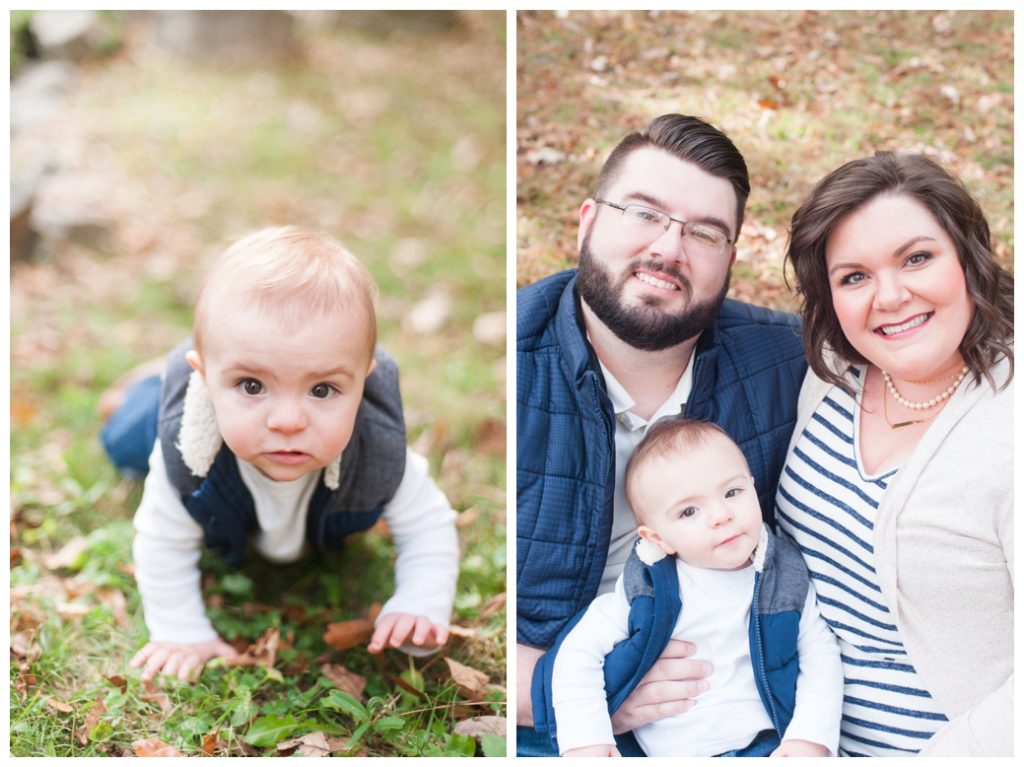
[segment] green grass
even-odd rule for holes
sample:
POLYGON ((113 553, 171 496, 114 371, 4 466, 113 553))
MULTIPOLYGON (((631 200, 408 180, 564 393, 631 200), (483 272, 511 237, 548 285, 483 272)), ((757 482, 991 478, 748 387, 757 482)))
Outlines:
POLYGON ((278 742, 316 731, 347 740, 350 755, 500 755, 505 740, 489 735, 482 744, 454 732, 455 723, 473 715, 505 714, 506 612, 499 599, 505 592, 505 450, 494 426, 505 422, 504 346, 475 340, 471 328, 477 315, 505 308, 504 16, 472 13, 467 28, 447 36, 415 35, 376 39, 346 29, 305 29, 307 60, 275 70, 229 69, 186 63, 125 36, 128 54, 85 65, 61 123, 73 129, 52 139, 78 161, 101 152, 105 170, 115 179, 104 201, 117 226, 111 247, 97 254, 72 243, 45 240, 34 263, 12 268, 11 367, 12 633, 30 645, 12 655, 10 705, 12 755, 117 756, 133 753, 133 741, 156 737, 185 754, 197 755, 212 732, 220 734, 217 754, 275 755, 278 742), (251 642, 276 627, 282 642, 274 668, 215 666, 193 684, 166 682, 167 714, 126 663, 147 638, 130 566, 131 520, 142 484, 116 476, 99 446, 96 407, 101 392, 124 371, 167 350, 188 333, 192 300, 207 263, 227 242, 252 229, 282 222, 310 226, 335 234, 368 265, 380 285, 380 341, 400 362, 409 438, 422 444, 433 474, 459 514, 462 560, 453 620, 462 630, 439 655, 412 660, 398 652, 333 651, 322 640, 327 623, 363 616, 393 589, 393 544, 377 530, 353 538, 342 554, 275 568, 254 559, 234 573, 212 556, 202 559, 209 615, 227 641, 251 642), (437 289, 451 296, 451 320, 439 333, 419 337, 406 331, 405 312, 437 289), (319 670, 328 661, 368 677, 362 701, 347 700, 319 670), (442 655, 486 673, 491 689, 479 695, 457 688, 442 655), (87 548, 69 568, 50 570, 45 557, 81 537, 87 548), (415 241, 422 258, 405 262, 395 256, 401 241, 415 241), (80 728, 99 700, 106 710, 87 733, 80 728), (100 598, 116 591, 126 600, 123 611, 100 598))

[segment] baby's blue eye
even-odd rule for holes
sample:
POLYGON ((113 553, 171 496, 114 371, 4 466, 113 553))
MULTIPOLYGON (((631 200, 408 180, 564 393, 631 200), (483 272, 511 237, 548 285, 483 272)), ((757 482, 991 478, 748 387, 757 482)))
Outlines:
POLYGON ((725 498, 731 498, 736 496, 743 492, 743 488, 731 488, 725 493, 725 498))
POLYGON ((263 391, 263 386, 257 379, 244 379, 240 384, 244 393, 251 396, 255 396, 261 394, 263 391))
POLYGON ((698 511, 697 507, 691 506, 690 507, 686 507, 680 511, 679 516, 681 518, 689 518, 695 515, 698 511))

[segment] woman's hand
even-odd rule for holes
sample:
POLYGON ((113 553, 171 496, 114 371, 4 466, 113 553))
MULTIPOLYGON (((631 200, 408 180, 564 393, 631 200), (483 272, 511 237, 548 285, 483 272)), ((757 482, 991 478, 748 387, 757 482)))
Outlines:
POLYGON ((613 733, 618 734, 632 730, 639 726, 687 711, 695 705, 693 698, 710 688, 704 678, 713 672, 710 662, 688 658, 696 649, 691 643, 671 639, 663 653, 612 717, 613 733))
POLYGON ((196 680, 206 663, 215 657, 223 657, 231 661, 238 657, 237 651, 219 638, 199 643, 149 642, 134 655, 129 662, 131 668, 143 667, 141 678, 148 681, 158 674, 176 677, 182 681, 196 680))
POLYGON ((391 613, 380 617, 368 646, 368 651, 373 654, 379 653, 387 646, 398 648, 407 643, 423 649, 432 650, 444 645, 448 637, 448 626, 434 623, 424 616, 401 613, 391 613))

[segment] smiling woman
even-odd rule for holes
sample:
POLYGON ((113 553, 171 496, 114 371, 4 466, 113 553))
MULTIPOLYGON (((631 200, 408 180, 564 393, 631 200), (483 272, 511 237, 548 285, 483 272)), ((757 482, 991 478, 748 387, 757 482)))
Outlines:
POLYGON ((811 369, 802 389, 797 423, 777 497, 778 524, 800 545, 817 587, 823 615, 841 642, 846 675, 841 748, 842 755, 1009 755, 1012 749, 1013 596, 1012 571, 1012 459, 1013 283, 993 258, 986 219, 963 185, 925 157, 878 152, 874 157, 847 163, 820 181, 794 216, 789 253, 804 301, 804 343, 811 369), (947 663, 950 646, 963 648, 956 664, 947 663))

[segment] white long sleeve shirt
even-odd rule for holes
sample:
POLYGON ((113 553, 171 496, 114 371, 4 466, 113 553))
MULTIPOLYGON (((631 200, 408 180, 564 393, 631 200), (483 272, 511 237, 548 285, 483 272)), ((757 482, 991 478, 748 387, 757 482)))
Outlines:
MULTIPOLYGON (((684 605, 672 636, 696 644, 695 657, 710 660, 714 669, 708 680, 709 690, 697 697, 692 710, 634 729, 638 743, 648 756, 711 756, 748 745, 761 730, 773 728, 756 689, 749 647, 748 628, 755 573, 753 565, 738 571, 721 571, 693 567, 677 559, 677 573, 684 605)), ((614 743, 603 680, 603 660, 615 644, 627 637, 629 607, 620 576, 614 592, 598 596, 561 645, 554 664, 552 686, 559 753, 579 747, 614 743)), ((809 591, 802 613, 798 636, 799 669, 794 716, 782 739, 800 739, 823 745, 835 754, 838 740, 842 705, 843 678, 838 646, 828 626, 819 615, 813 586, 809 591)))
MULTIPOLYGON (((203 545, 203 529, 188 513, 166 473, 159 440, 151 456, 142 499, 134 519, 136 534, 133 545, 135 572, 151 641, 195 643, 214 639, 217 635, 206 615, 202 599, 198 563, 203 545)), ((385 506, 382 516, 396 545, 395 593, 382 607, 381 616, 398 612, 422 615, 437 623, 447 625, 452 609, 458 572, 458 546, 454 513, 445 495, 430 478, 426 459, 408 448, 404 475, 393 499, 385 506)), ((323 472, 317 471, 290 482, 273 482, 247 463, 238 460, 241 477, 253 497, 259 528, 254 539, 258 552, 272 562, 296 561, 305 551, 305 523, 310 499, 323 472)), ((412 654, 425 654, 421 648, 401 647, 412 654)))

